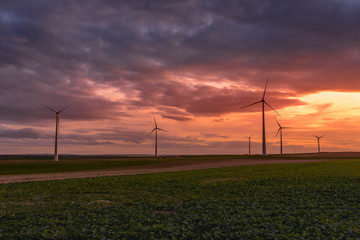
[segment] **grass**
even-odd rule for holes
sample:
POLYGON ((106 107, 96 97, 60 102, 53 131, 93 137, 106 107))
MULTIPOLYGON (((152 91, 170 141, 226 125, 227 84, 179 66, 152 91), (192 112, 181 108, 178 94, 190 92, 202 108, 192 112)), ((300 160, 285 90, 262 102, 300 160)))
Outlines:
POLYGON ((226 155, 224 156, 215 155, 213 156, 197 156, 175 157, 158 158, 158 159, 148 157, 148 158, 131 157, 83 156, 63 157, 59 159, 59 162, 55 162, 47 157, 34 157, 26 158, 26 156, 21 156, 7 157, 2 159, 0 158, 0 175, 32 174, 39 173, 73 172, 80 171, 107 169, 118 169, 128 167, 149 165, 164 164, 168 166, 185 163, 206 162, 229 159, 244 158, 243 156, 226 155))
POLYGON ((240 158, 244 156, 235 156, 231 155, 223 156, 197 156, 175 157, 164 157, 156 159, 149 157, 127 157, 105 156, 73 156, 61 157, 58 162, 54 162, 50 156, 25 156, 0 156, 0 175, 30 174, 41 173, 71 172, 93 170, 122 168, 127 167, 160 164, 164 164, 171 165, 179 163, 204 162, 215 161, 221 159, 229 159, 240 158))
MULTIPOLYGON (((32 174, 39 173, 73 172, 80 171, 107 169, 116 169, 128 167, 161 164, 166 164, 170 165, 179 162, 188 162, 211 161, 219 160, 219 157, 208 157, 202 156, 185 158, 183 157, 170 157, 157 159, 148 157, 147 158, 131 157, 98 156, 80 156, 64 157, 60 158, 58 162, 54 162, 51 158, 42 156, 13 156, 0 158, 0 175, 32 174)), ((227 158, 231 158, 229 155, 227 158)))
POLYGON ((26 161, 16 162, 18 161, 10 162, 0 163, 0 175, 26 174, 43 173, 68 172, 93 170, 100 169, 122 168, 126 167, 153 164, 158 164, 166 161, 162 159, 125 159, 113 160, 87 159, 85 160, 64 160, 59 162, 49 161, 26 161))
POLYGON ((258 165, 194 171, 124 176, 6 184, 0 185, 0 239, 7 239, 353 239, 360 238, 360 160, 289 164, 258 165))
MULTIPOLYGON (((297 160, 301 158, 298 157, 283 155, 270 155, 266 157, 255 155, 250 156, 246 155, 205 155, 183 156, 169 156, 157 159, 148 157, 130 157, 108 156, 64 156, 60 157, 59 162, 54 162, 51 156, 11 155, 9 156, 0 156, 0 175, 30 174, 41 173, 71 172, 104 169, 124 168, 125 167, 159 164, 165 164, 169 166, 176 164, 200 162, 208 162, 221 160, 238 159, 292 159, 297 160)), ((314 159, 314 156, 310 155, 309 157, 300 157, 303 159, 314 159)), ((321 157, 316 157, 317 159, 321 159, 321 157)))

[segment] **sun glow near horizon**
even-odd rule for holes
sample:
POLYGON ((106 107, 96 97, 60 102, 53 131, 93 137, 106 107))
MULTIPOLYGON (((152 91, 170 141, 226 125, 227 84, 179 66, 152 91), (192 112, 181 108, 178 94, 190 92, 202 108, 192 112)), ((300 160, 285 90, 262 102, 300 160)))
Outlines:
POLYGON ((322 117, 343 118, 345 117, 348 118, 352 116, 359 116, 358 112, 360 109, 360 101, 360 93, 354 92, 335 92, 326 91, 322 92, 314 93, 295 98, 305 103, 302 105, 296 106, 292 106, 285 108, 281 110, 286 116, 297 115, 309 115, 318 114, 318 117, 322 117))
POLYGON ((360 144, 360 139, 356 133, 358 131, 360 132, 358 125, 360 118, 359 114, 360 108, 360 93, 354 92, 345 92, 326 91, 322 92, 314 93, 295 98, 303 101, 305 105, 291 106, 279 110, 282 116, 280 119, 285 126, 293 127, 285 132, 288 144, 303 146, 313 145, 312 134, 326 135, 327 137, 322 139, 324 151, 358 151, 360 144))

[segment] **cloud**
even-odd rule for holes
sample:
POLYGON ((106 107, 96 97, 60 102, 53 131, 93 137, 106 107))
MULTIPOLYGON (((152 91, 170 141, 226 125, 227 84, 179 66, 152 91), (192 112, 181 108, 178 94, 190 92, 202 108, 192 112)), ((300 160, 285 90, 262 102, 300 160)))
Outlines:
POLYGON ((313 106, 317 109, 318 113, 323 112, 330 108, 333 104, 331 103, 327 103, 323 104, 319 104, 315 106, 313 106))
POLYGON ((178 121, 189 121, 193 120, 192 115, 183 110, 180 109, 176 107, 165 106, 161 106, 157 108, 160 112, 162 117, 178 121))
MULTIPOLYGON (((248 148, 248 141, 211 141, 213 142, 209 142, 208 146, 209 148, 226 149, 226 148, 233 149, 238 149, 247 150, 248 148)), ((251 144, 252 148, 257 150, 260 149, 261 144, 256 142, 252 142, 251 144)))
POLYGON ((206 138, 228 138, 228 136, 220 135, 221 134, 207 133, 203 133, 202 136, 204 136, 206 138))
MULTIPOLYGON (((58 1, 55 5, 41 2, 42 8, 37 7, 38 1, 18 5, 7 1, 3 3, 0 21, 4 38, 0 46, 3 55, 0 62, 1 92, 7 95, 0 98, 0 104, 5 120, 13 121, 17 119, 34 118, 30 113, 36 108, 29 106, 29 99, 51 104, 80 101, 82 106, 76 109, 77 114, 67 115, 74 119, 108 118, 119 105, 125 107, 139 106, 174 107, 193 115, 219 115, 231 112, 238 112, 238 108, 249 101, 250 90, 238 87, 212 87, 206 82, 211 74, 218 83, 226 79, 234 84, 245 83, 250 87, 262 88, 265 77, 270 74, 272 89, 286 89, 288 93, 274 91, 272 102, 280 108, 301 103, 289 98, 301 93, 323 90, 349 90, 360 89, 360 84, 351 77, 358 74, 358 37, 353 34, 359 18, 360 5, 353 1, 330 1, 313 3, 309 1, 294 2, 274 0, 266 2, 260 1, 247 2, 229 1, 189 1, 175 2, 159 1, 149 4, 146 0, 135 3, 91 0, 85 5, 68 1, 58 1), (116 88, 124 95, 124 100, 115 102, 105 96, 96 94, 100 84, 116 88), (168 78, 169 73, 196 78, 197 83, 191 86, 168 78), (335 56, 338 62, 328 56, 335 56), (21 102, 20 107, 15 104, 21 102)), ((166 117, 186 122, 191 117, 164 113, 166 117)))
POLYGON ((175 120, 180 121, 188 121, 192 120, 192 118, 180 116, 172 115, 162 115, 162 117, 175 120))
POLYGON ((11 129, 3 127, 1 127, 0 130, 0 137, 3 138, 25 139, 39 139, 44 138, 48 139, 49 137, 49 135, 48 135, 43 132, 33 128, 27 128, 15 129, 11 129))
POLYGON ((214 121, 217 122, 223 122, 227 120, 228 120, 230 119, 219 118, 215 118, 214 121))
MULTIPOLYGON (((262 109, 258 106, 240 109, 244 105, 260 100, 266 78, 270 77, 267 95, 267 101, 280 112, 283 108, 305 104, 296 98, 307 94, 325 91, 359 91, 360 37, 357 33, 360 20, 360 2, 348 0, 311 1, 261 0, 247 1, 190 0, 180 1, 112 1, 90 0, 83 2, 66 0, 52 1, 15 1, 5 0, 1 2, 0 19, 0 104, 2 124, 17 125, 17 128, 38 127, 55 117, 52 113, 41 107, 40 103, 59 109, 73 102, 77 103, 62 113, 61 118, 74 122, 87 121, 98 125, 101 121, 140 117, 138 112, 155 112, 165 118, 181 122, 196 121, 197 117, 209 117, 221 121, 223 114, 257 112, 262 109)), ((124 141, 141 141, 129 133, 125 133, 124 141)), ((322 111, 328 108, 324 105, 322 111)))

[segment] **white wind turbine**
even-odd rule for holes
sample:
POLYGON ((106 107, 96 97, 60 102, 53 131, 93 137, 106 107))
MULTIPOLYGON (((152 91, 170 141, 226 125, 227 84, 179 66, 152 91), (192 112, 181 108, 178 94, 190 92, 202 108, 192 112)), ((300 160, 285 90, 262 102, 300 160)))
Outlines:
POLYGON ((265 98, 266 90, 269 78, 268 77, 265 86, 265 87, 262 98, 261 100, 251 104, 245 106, 240 108, 241 109, 254 105, 260 103, 262 104, 262 155, 265 156, 266 156, 266 145, 265 128, 265 104, 268 106, 280 116, 280 114, 269 104, 265 101, 265 98))
POLYGON ((278 131, 277 132, 275 138, 280 132, 280 152, 282 156, 283 152, 283 146, 282 135, 283 137, 282 133, 282 130, 290 127, 282 127, 278 121, 277 120, 276 118, 275 120, 277 123, 279 127, 278 131))
POLYGON ((320 139, 326 135, 318 136, 313 134, 313 136, 317 138, 318 148, 318 153, 320 153, 320 139))
POLYGON ((58 162, 58 137, 60 125, 59 124, 59 117, 60 113, 73 104, 73 103, 65 107, 59 111, 55 111, 55 110, 45 105, 41 104, 44 107, 48 109, 56 114, 56 123, 55 140, 55 144, 54 157, 54 161, 58 162))
POLYGON ((148 136, 155 131, 155 158, 159 157, 158 156, 157 149, 157 137, 158 133, 157 132, 158 130, 167 132, 166 130, 159 128, 158 128, 156 120, 154 116, 153 115, 155 127, 147 136, 148 136))

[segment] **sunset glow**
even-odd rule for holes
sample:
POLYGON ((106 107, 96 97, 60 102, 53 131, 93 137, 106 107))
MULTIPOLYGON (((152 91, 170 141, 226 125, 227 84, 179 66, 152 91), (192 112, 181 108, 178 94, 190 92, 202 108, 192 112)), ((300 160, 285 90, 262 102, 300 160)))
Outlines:
POLYGON ((326 135, 322 140, 322 151, 358 151, 360 147, 360 84, 358 24, 360 20, 360 2, 331 0, 314 4, 307 1, 282 1, 273 4, 257 1, 242 3, 235 1, 190 1, 169 2, 165 1, 108 2, 92 0, 85 6, 80 3, 63 1, 47 2, 34 1, 17 4, 7 1, 1 4, 0 13, 1 52, 0 69, 0 154, 53 153, 55 116, 40 104, 59 109, 73 102, 60 116, 60 153, 79 154, 153 154, 154 136, 145 137, 154 128, 153 115, 157 119, 159 126, 169 132, 159 132, 159 154, 247 154, 248 135, 255 133, 252 139, 254 153, 261 154, 261 105, 256 105, 243 109, 239 108, 261 99, 267 77, 269 77, 266 99, 282 116, 278 116, 268 107, 266 113, 266 132, 268 153, 279 153, 279 139, 275 137, 278 127, 274 118, 289 129, 284 130, 284 153, 316 152, 316 140, 312 134, 326 135))

